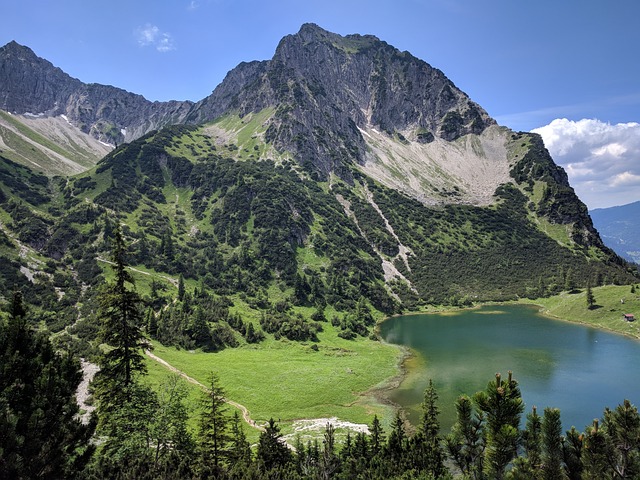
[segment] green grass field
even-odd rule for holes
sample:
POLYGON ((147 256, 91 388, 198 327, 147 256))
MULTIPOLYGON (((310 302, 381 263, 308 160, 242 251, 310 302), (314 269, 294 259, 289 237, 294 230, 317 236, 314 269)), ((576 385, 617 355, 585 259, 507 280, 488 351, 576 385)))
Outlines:
MULTIPOLYGON (((369 425, 375 415, 391 420, 391 407, 384 405, 375 397, 374 389, 384 387, 385 382, 397 375, 401 350, 397 347, 365 339, 350 341, 339 339, 331 325, 324 324, 325 328, 316 352, 309 343, 267 340, 258 345, 247 345, 214 353, 180 350, 155 343, 153 353, 200 382, 206 385, 212 372, 218 375, 228 398, 243 405, 249 410, 251 418, 260 424, 265 423, 272 417, 279 422, 283 432, 289 433, 294 420, 336 417, 340 420, 369 425)), ((159 385, 166 368, 149 359, 150 381, 159 385)), ((197 395, 198 387, 193 387, 193 395, 197 395)))
MULTIPOLYGON (((347 341, 337 337, 337 331, 326 322, 315 351, 311 342, 303 343, 269 339, 257 345, 247 345, 214 353, 199 351, 187 351, 155 344, 154 354, 198 381, 206 385, 212 372, 218 375, 228 398, 245 406, 254 420, 261 425, 272 417, 278 422, 284 434, 292 434, 296 420, 338 417, 339 420, 368 425, 376 414, 381 418, 386 429, 393 417, 393 407, 383 403, 377 395, 400 374, 399 365, 403 352, 398 347, 365 339, 347 341)), ((633 294, 630 286, 606 286, 593 289, 597 308, 587 309, 585 290, 527 302, 541 305, 543 314, 563 320, 581 323, 640 339, 640 322, 625 322, 622 313, 630 313, 640 318, 640 288, 633 294)), ((191 416, 190 427, 195 430, 201 388, 187 383, 190 393, 186 402, 191 416)), ((170 373, 165 367, 148 358, 149 374, 146 381, 158 387, 170 373)), ((250 440, 255 443, 260 432, 245 426, 250 440)), ((314 436, 320 437, 323 432, 317 431, 314 436)), ((229 406, 229 412, 233 413, 234 407, 229 406)))
POLYGON ((640 288, 636 287, 636 293, 631 293, 631 286, 611 286, 597 287, 592 289, 595 299, 595 308, 587 309, 586 294, 585 289, 581 289, 578 293, 572 293, 564 292, 560 295, 548 298, 538 299, 532 302, 543 307, 543 314, 564 320, 581 323, 640 339, 640 321, 632 322, 625 322, 622 314, 631 314, 635 315, 636 320, 640 320, 640 288))

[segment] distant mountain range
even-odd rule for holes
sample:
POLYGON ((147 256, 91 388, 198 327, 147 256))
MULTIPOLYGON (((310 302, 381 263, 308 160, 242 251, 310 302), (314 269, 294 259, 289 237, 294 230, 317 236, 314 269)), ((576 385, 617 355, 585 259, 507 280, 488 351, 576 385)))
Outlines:
POLYGON ((99 278, 98 258, 105 258, 114 221, 125 224, 134 264, 163 279, 180 275, 261 312, 277 299, 298 306, 330 307, 343 314, 357 316, 367 308, 389 313, 429 303, 468 304, 477 300, 502 300, 553 294, 567 286, 632 281, 631 269, 601 241, 585 206, 575 194, 563 169, 555 164, 538 135, 503 128, 440 71, 370 35, 338 35, 308 23, 296 34, 283 37, 271 60, 238 64, 209 97, 197 102, 149 102, 142 97, 110 86, 81 83, 13 41, 0 49, 0 254, 0 289, 11 288, 16 282, 50 291, 50 303, 82 298, 84 287, 99 278))
POLYGON ((629 204, 599 209, 590 210, 590 214, 596 227, 600 233, 605 243, 625 259, 640 264, 640 201, 629 204))

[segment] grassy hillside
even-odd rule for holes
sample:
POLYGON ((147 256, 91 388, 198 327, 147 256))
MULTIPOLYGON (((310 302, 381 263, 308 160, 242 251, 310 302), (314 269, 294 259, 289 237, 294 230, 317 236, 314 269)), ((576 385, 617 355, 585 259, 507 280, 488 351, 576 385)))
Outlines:
MULTIPOLYGON (((243 311, 229 311, 246 319, 222 333, 229 345, 240 343, 249 323, 275 337, 311 338, 321 330, 308 321, 310 315, 341 326, 344 337, 367 337, 376 316, 423 308, 429 304, 467 305, 473 302, 535 298, 562 292, 566 287, 631 282, 634 278, 622 261, 595 241, 583 208, 570 188, 562 185, 562 175, 535 138, 514 133, 510 153, 522 160, 512 169, 513 181, 498 188, 491 206, 481 207, 459 204, 431 207, 380 184, 353 168, 351 184, 334 177, 328 182, 313 181, 296 165, 282 157, 274 161, 263 158, 269 153, 263 139, 264 121, 272 112, 267 110, 241 118, 231 115, 205 126, 176 126, 155 132, 111 152, 95 167, 75 177, 47 179, 5 158, 0 165, 0 217, 5 240, 3 250, 14 264, 4 272, 3 290, 10 289, 19 275, 21 252, 40 257, 42 274, 35 284, 22 278, 20 285, 49 290, 47 304, 54 304, 53 296, 63 297, 70 307, 92 308, 88 287, 99 284, 107 264, 110 236, 116 222, 122 224, 130 249, 129 263, 147 276, 141 287, 158 315, 163 305, 171 305, 180 277, 190 292, 208 292, 215 298, 229 297, 232 304, 245 304, 243 311), (332 316, 323 314, 328 306, 332 316)), ((166 314, 177 333, 192 312, 171 306, 166 314)), ((187 348, 194 340, 173 338, 187 348)), ((57 324, 74 323, 75 314, 57 324)))
POLYGON ((21 115, 13 115, 0 110, 0 153, 3 157, 47 175, 63 175, 78 174, 92 167, 113 148, 109 145, 102 143, 73 126, 64 117, 40 117, 21 115))
POLYGON ((609 285, 592 289, 595 299, 595 306, 591 309, 587 308, 586 295, 586 290, 583 289, 574 293, 563 292, 561 295, 535 300, 535 303, 543 306, 543 313, 561 319, 590 325, 637 338, 640 338, 640 301, 640 286, 618 286, 609 285), (622 314, 634 314, 637 322, 625 322, 622 314))

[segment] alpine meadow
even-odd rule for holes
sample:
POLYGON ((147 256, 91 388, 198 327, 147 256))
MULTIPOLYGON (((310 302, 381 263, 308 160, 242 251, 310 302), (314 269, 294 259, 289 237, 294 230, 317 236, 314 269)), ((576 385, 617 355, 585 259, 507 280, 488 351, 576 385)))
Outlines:
POLYGON ((338 35, 307 23, 296 33, 282 38, 270 60, 242 63, 228 73, 211 95, 199 101, 154 102, 112 86, 82 83, 14 41, 0 48, 0 432, 0 478, 161 479, 187 478, 256 479, 369 479, 373 478, 558 479, 640 478, 640 416, 630 400, 603 407, 603 416, 583 431, 562 431, 559 409, 525 407, 515 371, 496 374, 482 391, 463 394, 455 404, 457 419, 451 431, 440 429, 437 385, 429 382, 417 425, 386 394, 401 384, 409 350, 381 341, 378 325, 391 315, 457 309, 498 302, 535 303, 563 320, 584 322, 639 338, 638 330, 618 318, 637 306, 639 269, 605 246, 586 209, 538 135, 502 127, 437 69, 371 35, 338 35), (618 322, 602 320, 605 311, 615 314, 618 322))

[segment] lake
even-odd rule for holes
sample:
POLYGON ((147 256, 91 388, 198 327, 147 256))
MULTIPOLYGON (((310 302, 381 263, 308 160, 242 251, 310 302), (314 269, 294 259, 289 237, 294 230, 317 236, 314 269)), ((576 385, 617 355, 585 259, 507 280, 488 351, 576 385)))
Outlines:
POLYGON ((413 315, 390 318, 380 325, 380 334, 385 341, 409 347, 414 354, 405 363, 408 375, 399 387, 389 393, 389 398, 406 410, 412 423, 417 424, 420 418, 420 404, 429 379, 433 381, 439 396, 441 427, 447 432, 455 420, 454 402, 463 393, 470 395, 485 388, 488 382, 494 380, 496 371, 505 377, 510 369, 519 383, 526 408, 523 417, 536 405, 540 414, 546 406, 559 408, 565 430, 573 425, 582 432, 596 418, 601 418, 605 407, 614 408, 628 398, 636 407, 640 398, 640 342, 621 336, 581 325, 550 319, 539 314, 536 307, 520 305, 486 306, 476 309, 436 314, 413 315))

